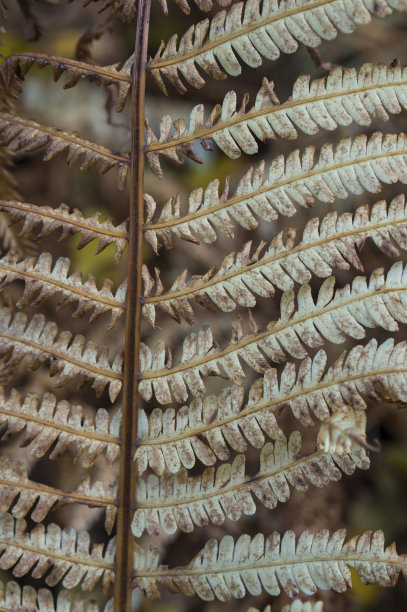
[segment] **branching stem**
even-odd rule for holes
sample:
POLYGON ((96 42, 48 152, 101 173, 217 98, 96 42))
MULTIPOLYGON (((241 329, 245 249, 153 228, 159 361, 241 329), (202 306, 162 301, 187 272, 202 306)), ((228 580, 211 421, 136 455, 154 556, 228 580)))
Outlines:
POLYGON ((133 119, 130 196, 130 229, 127 306, 123 414, 121 434, 120 471, 118 487, 118 501, 116 571, 114 601, 114 612, 131 612, 133 553, 131 530, 130 526, 133 516, 133 502, 135 498, 135 488, 136 482, 133 458, 135 441, 137 437, 137 410, 138 395, 137 386, 139 367, 139 351, 142 289, 141 272, 143 229, 144 155, 144 114, 145 92, 145 68, 147 57, 147 47, 150 12, 150 0, 142 0, 138 6, 133 73, 132 78, 132 115, 133 119))

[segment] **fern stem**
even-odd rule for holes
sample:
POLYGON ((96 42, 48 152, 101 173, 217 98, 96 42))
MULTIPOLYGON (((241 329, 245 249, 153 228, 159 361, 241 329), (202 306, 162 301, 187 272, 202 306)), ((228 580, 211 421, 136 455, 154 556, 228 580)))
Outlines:
POLYGON ((139 352, 141 316, 142 276, 143 207, 144 185, 144 133, 145 73, 151 0, 142 0, 138 5, 133 72, 132 77, 132 109, 133 123, 131 161, 130 204, 130 223, 126 333, 124 372, 124 390, 123 413, 121 428, 121 441, 120 468, 118 486, 118 501, 116 571, 114 595, 114 612, 131 612, 133 569, 133 539, 130 534, 136 486, 136 481, 133 458, 134 446, 137 436, 138 411, 137 407, 138 399, 137 386, 139 367, 139 352))

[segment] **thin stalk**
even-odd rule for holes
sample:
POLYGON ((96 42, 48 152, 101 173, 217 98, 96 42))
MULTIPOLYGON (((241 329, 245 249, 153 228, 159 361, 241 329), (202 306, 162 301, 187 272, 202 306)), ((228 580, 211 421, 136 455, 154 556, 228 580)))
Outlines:
POLYGON ((123 414, 121 432, 120 469, 118 487, 118 499, 116 573, 114 595, 114 612, 131 612, 133 561, 133 538, 131 534, 131 522, 133 517, 136 482, 133 458, 135 442, 137 438, 138 408, 138 392, 137 387, 139 368, 139 353, 142 285, 141 274, 143 231, 144 157, 144 115, 145 93, 145 69, 147 58, 147 47, 150 12, 150 0, 141 0, 138 6, 133 73, 132 78, 132 114, 133 120, 132 139, 130 196, 130 226, 127 303, 123 414))

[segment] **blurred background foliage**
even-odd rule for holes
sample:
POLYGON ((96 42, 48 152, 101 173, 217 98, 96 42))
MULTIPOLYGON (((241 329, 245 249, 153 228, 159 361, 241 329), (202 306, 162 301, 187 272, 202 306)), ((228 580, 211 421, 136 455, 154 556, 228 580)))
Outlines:
MULTIPOLYGON (((407 413, 391 405, 369 406, 368 440, 379 440, 380 452, 371 454, 371 470, 357 473, 321 490, 311 488, 308 494, 293 493, 291 499, 271 512, 259 505, 256 517, 246 517, 238 523, 227 522, 224 526, 159 538, 164 562, 173 566, 187 562, 211 536, 220 537, 227 531, 235 535, 292 528, 296 530, 347 527, 351 534, 367 529, 384 529, 388 543, 396 538, 400 552, 407 552, 407 413)), ((33 51, 74 58, 78 51, 78 42, 94 24, 108 24, 103 35, 90 45, 91 61, 104 65, 125 61, 133 52, 135 25, 109 21, 109 10, 99 14, 99 2, 83 7, 78 0, 70 4, 34 0, 29 4, 33 17, 23 14, 24 3, 9 0, 7 33, 1 35, 3 56, 19 51, 33 51)), ((53 84, 50 70, 33 68, 27 77, 19 106, 26 116, 59 128, 77 131, 82 136, 118 151, 129 151, 131 141, 131 120, 129 104, 121 115, 109 112, 110 92, 84 80, 68 92, 63 89, 64 78, 53 84)), ((119 223, 128 216, 128 188, 123 192, 117 192, 115 170, 100 177, 95 171, 83 172, 76 168, 67 170, 63 154, 45 165, 40 153, 18 153, 14 158, 14 172, 24 201, 53 206, 63 202, 82 211, 86 217, 97 211, 119 223)), ((208 112, 233 87, 240 97, 248 90, 253 100, 263 74, 275 83, 275 90, 282 102, 289 96, 296 77, 306 72, 317 78, 324 75, 323 70, 315 66, 307 50, 301 45, 297 53, 264 64, 260 71, 245 69, 245 77, 216 82, 209 79, 202 91, 193 90, 185 98, 170 90, 167 98, 148 80, 146 113, 156 129, 163 114, 187 118, 193 105, 203 101, 208 112)), ((164 162, 165 178, 161 182, 146 169, 145 189, 162 205, 169 196, 179 192, 184 203, 190 190, 219 177, 221 184, 230 173, 232 188, 247 169, 262 159, 270 160, 277 155, 310 144, 320 145, 331 140, 335 143, 345 135, 355 136, 363 130, 353 124, 350 128, 340 128, 332 135, 322 131, 314 137, 301 136, 296 143, 280 141, 260 145, 258 156, 249 158, 244 155, 232 164, 220 151, 206 152, 196 145, 205 162, 202 166, 189 161, 180 168, 164 162)), ((155 256, 147 246, 144 251, 145 262, 161 267, 164 285, 167 289, 188 261, 189 273, 202 273, 245 240, 252 240, 255 246, 262 239, 269 241, 280 231, 294 225, 301 231, 309 218, 326 214, 329 207, 317 204, 310 210, 272 224, 264 223, 254 232, 237 231, 234 239, 221 239, 213 245, 196 247, 178 241, 174 251, 155 256)), ((352 36, 339 35, 335 41, 323 44, 319 51, 324 62, 359 67, 366 61, 390 63, 396 56, 405 64, 407 48, 407 16, 401 12, 385 20, 374 19, 368 27, 359 27, 352 36)), ((401 580, 395 589, 381 590, 374 586, 364 587, 355 575, 353 589, 347 595, 323 594, 326 612, 404 612, 407 608, 407 585, 401 580)), ((51 238, 40 247, 56 256, 67 255, 84 276, 93 273, 99 286, 107 276, 118 286, 126 274, 126 257, 119 266, 113 264, 113 247, 94 257, 95 243, 79 251, 75 249, 79 236, 60 244, 51 238)), ((238 602, 208 604, 163 593, 162 601, 144 601, 135 596, 135 607, 144 612, 225 611, 242 612, 252 605, 261 608, 270 601, 267 595, 238 602)), ((73 457, 66 453, 57 468, 46 458, 38 460, 30 456, 28 450, 9 443, 3 445, 9 454, 29 461, 31 478, 55 486, 74 487, 81 479, 80 469, 72 468, 73 457)), ((154 55, 162 39, 167 40, 174 32, 183 33, 192 22, 204 17, 193 8, 188 18, 169 0, 169 16, 164 18, 158 3, 153 1, 150 34, 150 54, 154 55)), ((90 529, 95 540, 104 541, 103 518, 97 511, 70 507, 57 511, 59 521, 90 529)), ((97 325, 90 327, 86 319, 75 320, 74 329, 116 349, 120 348, 124 331, 123 321, 113 332, 106 332, 106 320, 103 316, 97 325)), ((167 343, 180 347, 186 330, 162 315, 159 323, 167 343)), ((278 291, 274 300, 260 299, 256 315, 260 325, 278 316, 278 291)), ((367 273, 378 266, 390 267, 391 263, 370 245, 366 245, 362 258, 367 273)), ((225 318, 219 319, 197 307, 201 325, 210 321, 219 342, 227 341, 225 318)), ((387 126, 374 121, 368 133, 379 129, 385 132, 401 131, 406 124, 406 112, 391 117, 387 126)), ((338 212, 353 211, 358 205, 381 198, 364 194, 334 204, 338 212)), ((107 404, 104 394, 97 404, 87 388, 76 396, 91 410, 107 404)), ((95 465, 94 476, 112 482, 112 471, 101 458, 95 465)), ((64 326, 67 311, 57 312, 51 301, 47 307, 49 317, 64 326)), ((21 386, 32 390, 41 385, 21 371, 21 386)), ((326 346, 330 363, 347 347, 326 346)), ((252 449, 248 457, 250 469, 256 473, 259 454, 252 449)), ((383 189, 383 197, 389 198, 401 191, 400 184, 383 189)), ((40 370, 41 384, 56 392, 44 371, 40 370)), ((281 596, 272 602, 272 610, 279 610, 288 598, 281 596)), ((282 420, 288 432, 295 426, 290 416, 284 413, 282 420)), ((343 284, 351 279, 352 273, 337 272, 338 282, 343 284)), ((143 333, 148 342, 155 343, 155 333, 146 326, 143 333)), ((315 430, 302 432, 307 443, 315 439, 315 430)), ((368 337, 385 338, 375 329, 368 337)), ((321 282, 315 279, 312 289, 317 289, 321 282)), ((21 293, 21 286, 8 290, 21 293)), ((29 246, 35 252, 40 245, 34 244, 29 246)), ((57 520, 54 512, 48 520, 57 520)), ((248 371, 248 382, 254 379, 248 371)))

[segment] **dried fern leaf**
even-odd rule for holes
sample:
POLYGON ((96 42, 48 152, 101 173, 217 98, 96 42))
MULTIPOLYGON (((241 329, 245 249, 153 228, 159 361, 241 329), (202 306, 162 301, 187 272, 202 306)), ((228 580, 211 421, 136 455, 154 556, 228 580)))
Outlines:
MULTIPOLYGON (((203 12, 208 12, 212 10, 213 6, 213 0, 194 0, 195 5, 203 12)), ((174 0, 175 4, 186 14, 190 14, 190 5, 188 4, 188 0, 174 0)), ((231 5, 231 0, 216 0, 216 2, 219 6, 224 7, 231 5)), ((167 0, 159 0, 165 14, 168 14, 167 0)))
POLYGON ((0 24, 0 32, 5 33, 6 31, 5 23, 7 18, 7 12, 6 14, 7 8, 8 8, 6 3, 5 0, 0 0, 0 19, 1 17, 0 24))
POLYGON ((251 386, 247 403, 244 403, 244 388, 240 383, 226 389, 218 396, 210 395, 202 399, 196 399, 188 406, 184 406, 176 412, 173 408, 165 409, 155 408, 148 417, 144 409, 139 412, 139 445, 135 454, 137 470, 140 475, 150 466, 160 476, 167 470, 176 474, 183 466, 188 469, 193 467, 197 458, 205 465, 212 465, 219 459, 225 461, 230 457, 229 447, 241 453, 247 451, 247 442, 257 448, 262 448, 266 441, 265 436, 276 440, 284 438, 275 417, 287 405, 293 414, 304 426, 314 425, 313 415, 323 421, 350 404, 357 411, 367 409, 364 396, 376 401, 382 400, 403 405, 407 404, 406 380, 407 370, 407 342, 402 342, 394 346, 394 339, 389 339, 380 345, 374 339, 365 345, 356 345, 346 357, 344 352, 325 373, 327 354, 321 350, 312 358, 308 357, 301 362, 297 370, 294 363, 286 364, 279 380, 276 369, 271 368, 251 386))
POLYGON ((268 370, 263 377, 254 383, 251 388, 247 405, 239 416, 231 416, 225 422, 238 420, 240 416, 253 416, 265 410, 277 413, 285 406, 289 406, 293 414, 304 426, 314 425, 312 414, 322 421, 329 419, 332 413, 341 412, 350 404, 356 411, 368 409, 364 397, 379 402, 383 400, 403 406, 407 405, 407 396, 405 383, 407 371, 407 342, 401 342, 395 345, 394 339, 390 338, 379 345, 375 338, 365 345, 357 345, 349 351, 348 356, 344 352, 324 374, 327 358, 325 351, 319 351, 313 359, 307 357, 300 365, 297 374, 294 364, 288 363, 283 370, 280 383, 275 370, 268 370))
POLYGON ((0 513, 8 512, 12 506, 11 513, 17 519, 23 518, 31 511, 31 519, 36 522, 42 522, 51 510, 66 504, 77 503, 96 508, 102 508, 106 510, 105 528, 110 536, 113 527, 117 510, 115 503, 116 493, 115 487, 107 487, 101 482, 90 483, 90 478, 85 479, 76 490, 66 492, 29 480, 27 472, 27 466, 22 461, 10 459, 6 457, 0 457, 0 513))
POLYGON ((85 467, 91 466, 99 455, 105 451, 107 461, 111 463, 116 460, 119 454, 119 433, 121 418, 120 409, 111 418, 107 410, 100 408, 92 416, 85 412, 81 406, 74 405, 65 400, 58 401, 54 395, 47 393, 41 397, 31 391, 23 400, 17 390, 12 389, 9 398, 5 396, 4 388, 0 387, 0 425, 2 429, 1 439, 5 440, 21 431, 20 446, 26 446, 32 443, 31 454, 37 457, 43 457, 51 448, 50 459, 57 459, 66 449, 71 449, 77 460, 85 467))
MULTIPOLYGON (((279 440, 274 444, 266 443, 261 452, 259 472, 252 478, 245 474, 245 455, 237 455, 232 464, 221 464, 216 471, 213 467, 206 468, 201 476, 189 476, 184 467, 177 475, 165 475, 160 478, 151 474, 146 482, 140 478, 137 482, 137 505, 132 524, 132 530, 135 537, 140 537, 145 530, 151 535, 159 535, 161 530, 167 533, 174 533, 178 528, 185 532, 192 532, 196 526, 203 527, 210 523, 221 524, 228 518, 235 521, 240 519, 243 514, 251 515, 256 513, 256 505, 253 498, 257 499, 269 509, 274 509, 279 502, 286 502, 290 497, 290 485, 297 490, 305 492, 308 488, 308 482, 319 487, 324 487, 331 481, 338 481, 341 477, 341 470, 347 474, 352 474, 357 466, 362 469, 368 469, 369 461, 363 448, 354 443, 349 454, 333 454, 319 450, 308 456, 300 457, 302 443, 300 431, 294 431, 288 440, 279 440)), ((356 431, 361 436, 365 429, 356 431)))
POLYGON ((128 243, 128 220, 115 227, 110 217, 100 223, 99 218, 102 214, 98 212, 87 218, 77 209, 71 211, 67 205, 62 203, 55 209, 49 206, 37 206, 33 204, 20 202, 12 200, 0 200, 0 210, 9 213, 13 224, 23 220, 24 222, 19 232, 19 236, 29 238, 34 237, 36 242, 40 241, 55 232, 61 230, 59 240, 63 240, 80 232, 81 238, 77 246, 79 250, 97 238, 100 242, 96 250, 97 254, 101 252, 110 244, 115 244, 115 261, 119 262, 128 243))
POLYGON ((400 63, 388 66, 384 64, 364 64, 358 72, 353 68, 336 67, 324 78, 311 81, 308 75, 301 75, 294 84, 293 93, 285 103, 280 104, 270 84, 266 79, 256 97, 254 105, 248 112, 245 108, 248 100, 247 95, 238 110, 236 93, 232 91, 227 93, 222 104, 215 107, 205 123, 203 105, 197 105, 191 112, 189 129, 182 118, 173 122, 170 116, 163 116, 158 140, 147 121, 147 157, 154 173, 161 177, 159 154, 164 155, 177 163, 183 163, 178 152, 202 164, 201 158, 193 151, 194 140, 199 139, 206 150, 213 140, 225 154, 234 159, 239 157, 242 151, 248 154, 258 153, 257 139, 261 141, 282 137, 292 140, 298 137, 297 129, 307 134, 316 134, 320 128, 332 131, 340 125, 347 126, 354 121, 360 125, 370 125, 372 117, 387 122, 390 113, 398 113, 407 106, 407 67, 401 68, 400 63))
POLYGON ((56 295, 60 297, 57 308, 58 310, 73 303, 77 303, 77 308, 72 317, 80 317, 86 314, 90 314, 90 322, 108 312, 111 317, 109 329, 113 328, 124 311, 127 285, 126 280, 121 284, 113 296, 112 290, 113 282, 106 278, 101 289, 97 289, 95 276, 89 275, 83 283, 81 270, 75 269, 70 273, 70 258, 60 257, 54 263, 50 253, 42 252, 38 258, 31 257, 21 260, 17 254, 9 253, 0 259, 0 278, 1 288, 6 287, 15 280, 22 280, 25 284, 24 294, 18 301, 16 305, 21 308, 27 305, 37 307, 56 295))
POLYGON ((63 73, 66 77, 64 89, 72 88, 83 78, 100 83, 104 86, 118 85, 118 96, 115 107, 117 112, 122 112, 131 88, 131 73, 133 62, 133 55, 123 64, 118 63, 101 67, 76 60, 35 53, 31 54, 19 52, 7 57, 0 66, 0 84, 7 90, 11 87, 15 78, 22 79, 34 64, 42 68, 49 66, 53 69, 54 82, 58 80, 63 73))
POLYGON ((151 325, 155 326, 157 308, 179 321, 183 318, 190 324, 196 322, 190 300, 208 308, 215 306, 226 312, 233 311, 237 305, 250 309, 256 305, 256 296, 269 297, 274 295, 276 287, 284 291, 292 288, 295 282, 303 284, 309 282, 313 274, 322 279, 332 274, 333 268, 347 270, 352 265, 362 272, 363 267, 358 255, 369 237, 386 255, 399 256, 399 252, 394 243, 407 250, 407 205, 403 194, 393 199, 388 208, 384 200, 375 203, 371 209, 366 205, 358 208, 353 215, 348 213, 338 216, 336 212, 329 213, 322 219, 314 218, 308 222, 304 230, 302 241, 295 245, 295 230, 289 228, 285 244, 282 231, 268 245, 263 241, 252 254, 252 241, 246 243, 240 251, 231 253, 226 256, 218 270, 212 268, 205 274, 187 279, 187 270, 178 275, 168 292, 164 293, 158 269, 154 280, 144 264, 143 271, 144 291, 143 314, 151 325))
POLYGON ((323 612, 323 601, 313 602, 303 602, 297 599, 292 603, 287 605, 282 608, 281 612, 323 612))
POLYGON ((167 79, 181 94, 187 91, 181 76, 193 87, 200 88, 206 83, 197 68, 202 70, 214 79, 225 79, 227 75, 238 76, 242 70, 239 58, 252 68, 258 68, 262 63, 262 57, 275 61, 282 53, 292 53, 297 50, 299 42, 311 47, 317 47, 325 40, 335 39, 338 30, 345 33, 352 33, 356 25, 370 23, 372 13, 380 17, 386 17, 395 10, 406 11, 407 7, 405 0, 381 0, 375 6, 367 0, 351 0, 348 5, 344 0, 324 0, 320 2, 313 0, 286 0, 282 2, 260 2, 260 0, 247 0, 233 5, 230 10, 217 13, 211 20, 206 19, 191 26, 181 38, 177 48, 177 34, 173 35, 166 45, 162 43, 153 59, 149 62, 148 67, 157 85, 166 94, 163 78, 167 79))
POLYGON ((134 583, 150 595, 158 595, 158 584, 165 586, 173 592, 178 591, 190 596, 195 594, 205 601, 211 601, 216 598, 222 601, 232 598, 242 598, 247 592, 254 596, 260 595, 263 590, 272 595, 279 595, 282 590, 291 597, 297 597, 301 592, 312 596, 318 589, 325 590, 331 589, 342 593, 352 584, 350 567, 354 567, 363 583, 376 583, 382 586, 394 586, 401 571, 405 574, 407 567, 405 555, 398 555, 394 543, 385 549, 383 532, 366 532, 360 536, 354 536, 345 544, 346 531, 342 529, 330 534, 327 529, 316 532, 304 531, 297 539, 293 531, 286 531, 282 537, 277 531, 266 537, 260 533, 252 538, 246 534, 241 535, 235 543, 232 536, 226 534, 220 542, 210 539, 199 554, 185 567, 173 569, 162 568, 159 573, 156 569, 144 570, 135 567, 136 573, 134 583))
POLYGON ((25 584, 22 588, 16 581, 9 580, 4 584, 4 578, 0 580, 0 607, 3 612, 66 612, 73 610, 76 612, 100 612, 99 604, 92 600, 86 600, 82 594, 73 594, 65 589, 61 589, 58 594, 56 603, 52 593, 49 589, 42 588, 37 591, 31 586, 25 584))
POLYGON ((120 353, 116 355, 111 366, 108 359, 109 353, 108 347, 99 348, 91 341, 87 342, 83 336, 78 334, 72 338, 71 332, 65 331, 59 332, 55 322, 46 322, 44 315, 35 315, 29 322, 25 313, 19 312, 13 317, 8 309, 0 308, 0 355, 6 356, 8 364, 14 367, 27 357, 29 369, 36 369, 48 359, 50 363, 50 375, 59 375, 55 386, 59 387, 65 385, 77 376, 81 376, 82 382, 92 381, 92 387, 99 397, 108 384, 111 402, 115 400, 121 389, 122 383, 122 364, 123 358, 120 353))
MULTIPOLYGON (((137 12, 137 0, 102 0, 102 2, 99 0, 84 0, 84 7, 93 2, 97 2, 103 5, 99 11, 100 13, 109 8, 113 7, 115 12, 123 21, 130 22, 135 16, 137 12)), ((164 0, 159 0, 161 4, 164 0)))
POLYGON ((178 473, 183 465, 187 470, 193 467, 197 458, 205 465, 214 465, 217 458, 226 461, 229 457, 228 443, 234 450, 242 453, 247 450, 247 441, 256 448, 262 448, 266 442, 264 434, 273 439, 286 439, 277 422, 272 410, 265 410, 254 416, 245 414, 247 408, 244 403, 244 385, 237 384, 224 390, 219 396, 209 395, 202 399, 195 398, 189 406, 184 406, 177 411, 172 408, 165 409, 156 408, 147 416, 146 411, 140 408, 138 423, 139 444, 134 457, 139 476, 150 466, 160 476, 167 470, 172 473, 178 473))
POLYGON ((4 253, 8 252, 13 254, 16 257, 22 256, 22 249, 20 244, 14 233, 12 228, 10 228, 6 215, 0 214, 0 253, 4 253))
POLYGON ((364 447, 366 444, 366 413, 362 410, 354 411, 346 405, 343 409, 333 414, 325 421, 321 425, 317 441, 317 447, 325 452, 334 453, 341 455, 350 452, 356 443, 364 447))
POLYGON ((3 198, 15 198, 19 197, 17 192, 18 186, 17 182, 9 171, 12 165, 8 153, 7 149, 0 147, 0 193, 3 198))
POLYGON ((228 186, 219 196, 219 181, 212 181, 205 190, 197 189, 190 194, 187 214, 181 216, 179 197, 168 200, 157 219, 152 222, 156 207, 154 199, 148 195, 144 196, 147 210, 145 229, 145 239, 157 253, 160 244, 172 249, 172 235, 195 243, 202 239, 205 243, 215 242, 218 232, 233 237, 234 222, 250 231, 258 226, 258 218, 270 222, 275 221, 279 215, 290 217, 297 212, 298 206, 309 208, 317 200, 331 205, 336 198, 345 199, 351 194, 359 195, 365 191, 379 193, 383 183, 390 184, 400 181, 407 184, 407 135, 383 134, 376 132, 368 138, 364 135, 357 136, 354 140, 347 138, 340 140, 335 149, 329 142, 320 149, 317 161, 314 161, 315 147, 307 147, 301 155, 299 150, 294 150, 285 160, 282 155, 274 159, 270 165, 267 174, 263 162, 254 170, 250 169, 239 182, 233 195, 228 196, 228 186))
POLYGON ((407 266, 404 270, 401 262, 396 262, 385 276, 382 267, 371 273, 369 283, 365 277, 356 277, 352 283, 334 291, 335 278, 331 276, 323 282, 315 302, 309 285, 304 285, 298 290, 296 310, 294 290, 284 292, 280 305, 281 313, 279 321, 271 322, 263 332, 259 332, 252 319, 250 334, 244 334, 241 316, 236 316, 233 323, 231 343, 223 349, 218 349, 209 326, 202 327, 200 331, 185 336, 181 361, 174 366, 166 362, 166 351, 164 343, 158 343, 152 351, 145 345, 141 344, 141 379, 139 390, 144 399, 150 400, 154 391, 157 401, 162 404, 170 403, 173 396, 178 403, 186 401, 189 389, 194 396, 205 395, 205 387, 202 378, 211 375, 223 376, 231 380, 240 381, 246 378, 239 359, 258 372, 265 372, 270 366, 266 357, 274 363, 286 362, 287 354, 297 359, 306 358, 308 348, 320 348, 325 340, 338 344, 344 342, 348 336, 359 340, 365 337, 365 327, 372 328, 381 327, 389 332, 398 330, 398 322, 407 323, 407 266))
POLYGON ((67 163, 71 167, 84 157, 81 162, 80 170, 86 170, 98 166, 99 172, 104 173, 114 167, 118 167, 118 185, 121 190, 125 185, 130 163, 128 155, 117 154, 104 147, 83 139, 74 133, 67 132, 43 125, 27 119, 4 113, 0 117, 0 145, 7 145, 11 151, 18 151, 22 150, 31 151, 46 147, 46 152, 43 157, 44 161, 48 161, 64 150, 68 149, 67 163))
POLYGON ((40 578, 52 568, 45 578, 46 585, 53 586, 62 581, 62 585, 69 590, 80 584, 83 591, 91 590, 101 578, 105 592, 114 580, 113 560, 114 556, 114 540, 110 540, 104 551, 104 544, 94 544, 90 551, 90 537, 86 531, 76 532, 72 527, 62 530, 57 524, 51 524, 46 527, 40 523, 30 532, 26 532, 26 523, 24 519, 14 519, 9 513, 0 514, 0 569, 7 570, 12 569, 13 576, 20 577, 30 572, 33 578, 40 578))
MULTIPOLYGON (((285 605, 281 610, 281 612, 323 612, 323 601, 313 602, 308 601, 304 602, 298 599, 289 604, 285 605)), ((261 612, 258 609, 251 607, 246 612, 261 612)), ((262 612, 271 612, 271 606, 267 605, 262 612)))
MULTIPOLYGON (((195 5, 203 12, 208 12, 212 10, 214 4, 212 0, 194 0, 195 5)), ((186 14, 190 15, 190 6, 187 0, 174 0, 175 4, 186 14)), ((164 13, 167 15, 168 13, 168 9, 167 0, 159 0, 159 1, 164 13)), ((231 5, 231 0, 216 0, 216 2, 219 6, 224 7, 231 5)))

